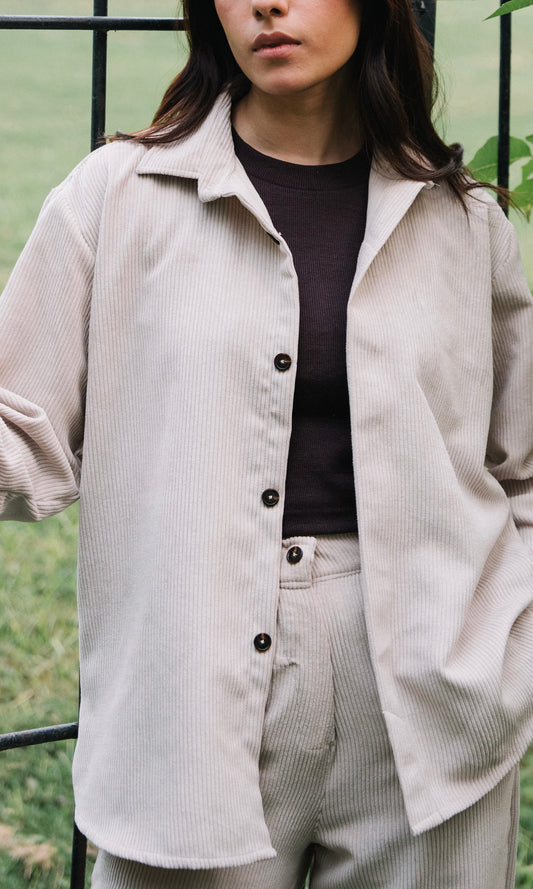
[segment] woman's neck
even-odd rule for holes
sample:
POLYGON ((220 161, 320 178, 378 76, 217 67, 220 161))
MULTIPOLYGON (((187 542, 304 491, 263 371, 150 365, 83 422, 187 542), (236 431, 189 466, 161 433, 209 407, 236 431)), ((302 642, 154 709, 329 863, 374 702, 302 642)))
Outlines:
POLYGON ((355 112, 344 99, 344 90, 340 84, 329 82, 295 95, 279 96, 262 93, 252 85, 250 92, 234 107, 233 124, 240 137, 251 146, 262 153, 290 163, 306 165, 318 165, 342 162, 355 155, 362 146, 362 141, 355 112))

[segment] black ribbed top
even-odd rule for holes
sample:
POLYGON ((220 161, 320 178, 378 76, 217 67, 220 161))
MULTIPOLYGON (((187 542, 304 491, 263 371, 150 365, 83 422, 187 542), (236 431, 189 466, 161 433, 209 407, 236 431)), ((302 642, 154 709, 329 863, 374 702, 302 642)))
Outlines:
POLYGON ((273 222, 291 250, 299 282, 300 308, 299 350, 293 410, 293 423, 288 462, 283 537, 349 532, 357 529, 346 364, 346 310, 366 223, 370 161, 363 151, 344 163, 311 166, 288 163, 262 154, 248 145, 234 132, 236 153, 269 212, 273 222))

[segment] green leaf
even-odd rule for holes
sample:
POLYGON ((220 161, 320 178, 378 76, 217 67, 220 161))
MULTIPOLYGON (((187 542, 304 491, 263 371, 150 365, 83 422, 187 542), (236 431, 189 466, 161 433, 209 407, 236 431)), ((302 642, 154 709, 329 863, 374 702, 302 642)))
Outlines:
POLYGON ((532 156, 532 150, 525 140, 510 136, 510 164, 522 158, 532 156))
MULTIPOLYGON (((493 182, 497 177, 498 143, 498 138, 494 136, 489 138, 485 144, 477 151, 471 162, 467 164, 474 177, 482 181, 493 182)), ((532 156, 532 150, 526 141, 511 136, 510 143, 510 164, 523 158, 532 156)))
POLYGON ((494 12, 485 19, 486 20, 513 12, 523 8, 533 6, 533 0, 508 0, 508 2, 504 3, 501 7, 494 12))
POLYGON ((533 179, 530 179, 522 183, 513 191, 513 195, 520 199, 520 201, 527 201, 531 204, 533 204, 533 179))
POLYGON ((529 180, 530 177, 533 176, 533 158, 524 165, 521 170, 522 174, 522 184, 529 180))
POLYGON ((524 211, 529 222, 531 220, 531 216, 533 209, 533 179, 528 179, 517 187, 512 193, 514 199, 519 207, 521 207, 524 211))
POLYGON ((531 134, 525 137, 528 142, 532 142, 533 144, 533 134, 531 134))

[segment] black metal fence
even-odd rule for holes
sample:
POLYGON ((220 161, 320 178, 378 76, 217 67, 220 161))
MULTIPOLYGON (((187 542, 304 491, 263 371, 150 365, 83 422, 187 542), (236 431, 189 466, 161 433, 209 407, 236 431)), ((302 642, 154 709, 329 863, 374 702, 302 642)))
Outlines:
MULTIPOLYGON (((105 134, 107 78, 107 40, 109 32, 122 30, 181 31, 186 30, 186 22, 181 18, 144 18, 112 17, 108 15, 108 0, 94 0, 93 16, 38 16, 10 15, 0 16, 0 29, 34 29, 89 30, 93 32, 92 88, 91 123, 91 151, 101 143, 105 134)), ((501 17, 499 131, 498 184, 508 187, 509 181, 510 99, 511 67, 511 15, 501 17)), ((0 751, 78 738, 78 723, 70 723, 65 725, 46 727, 0 735, 0 751)), ((70 889, 84 889, 86 866, 86 841, 74 823, 70 889)), ((436 0, 413 0, 412 4, 418 15, 420 30, 433 47, 435 38, 436 0)))

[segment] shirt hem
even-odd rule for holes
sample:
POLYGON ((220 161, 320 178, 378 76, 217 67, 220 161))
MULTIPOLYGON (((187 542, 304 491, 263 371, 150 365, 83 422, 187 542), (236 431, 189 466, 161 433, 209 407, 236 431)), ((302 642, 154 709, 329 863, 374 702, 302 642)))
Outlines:
POLYGON ((271 847, 265 847, 256 851, 244 854, 212 857, 198 857, 170 856, 113 844, 107 841, 76 815, 76 824, 81 833, 95 846, 116 857, 133 861, 150 866, 179 870, 180 869, 196 870, 205 869, 221 869, 242 866, 277 857, 276 851, 271 847))

